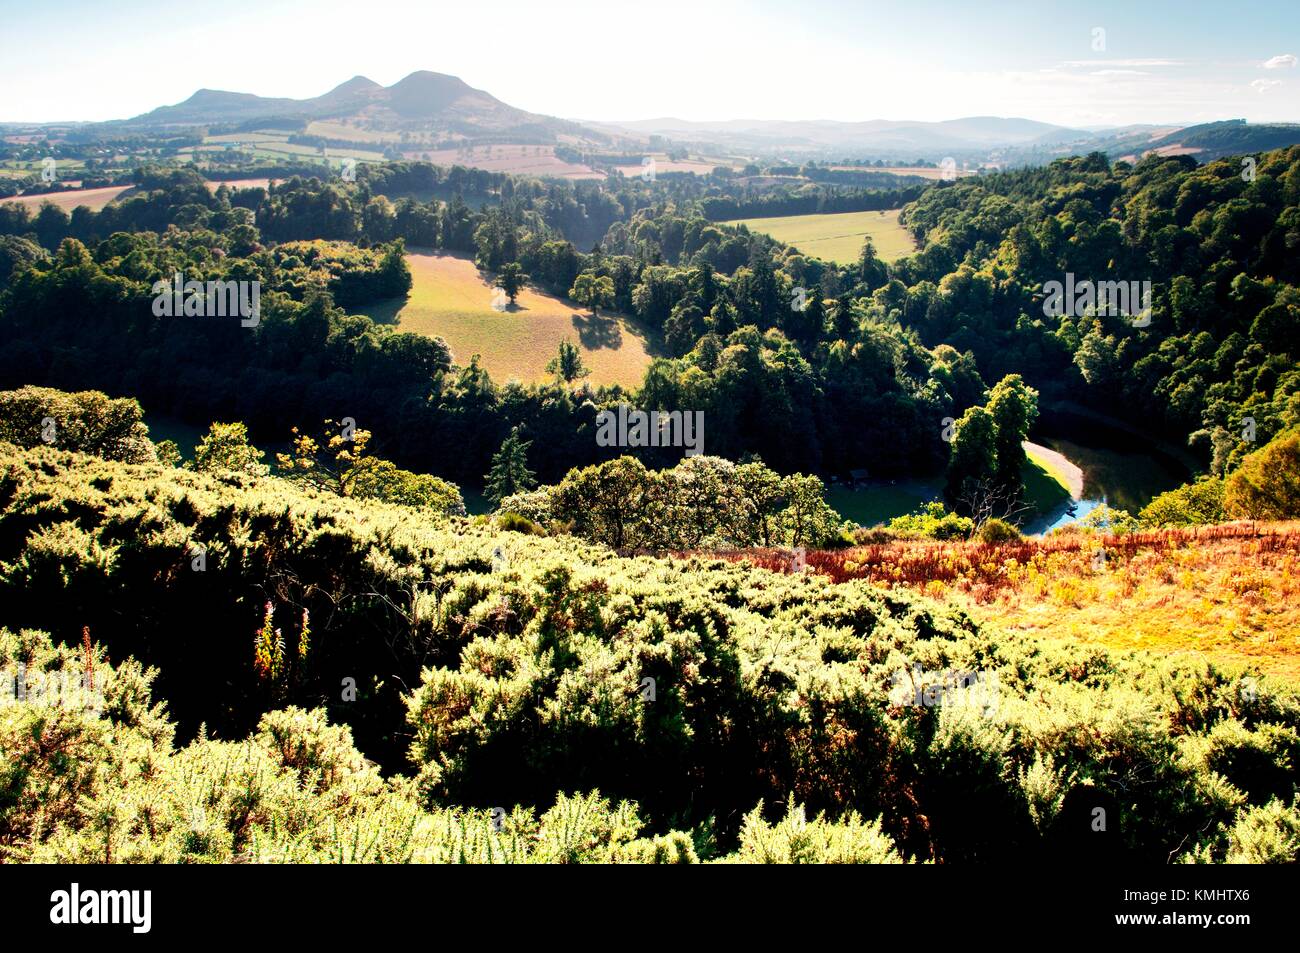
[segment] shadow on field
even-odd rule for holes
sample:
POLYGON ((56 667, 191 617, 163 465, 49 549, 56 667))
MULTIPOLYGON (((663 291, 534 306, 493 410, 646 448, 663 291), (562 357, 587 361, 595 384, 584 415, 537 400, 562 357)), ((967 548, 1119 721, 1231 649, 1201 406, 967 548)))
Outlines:
POLYGON ((581 344, 588 350, 595 350, 603 348, 618 349, 622 344, 622 331, 620 323, 616 318, 574 313, 571 320, 578 333, 581 344))
POLYGON ((369 303, 361 307, 345 308, 350 314, 361 314, 366 316, 376 323, 392 325, 397 324, 400 311, 406 306, 409 296, 391 298, 369 303))

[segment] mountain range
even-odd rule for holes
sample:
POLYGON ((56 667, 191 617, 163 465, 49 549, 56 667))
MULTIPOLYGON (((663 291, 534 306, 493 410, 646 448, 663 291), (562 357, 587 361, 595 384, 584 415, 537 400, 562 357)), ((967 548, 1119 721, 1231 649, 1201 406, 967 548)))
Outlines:
POLYGON ((1138 125, 1098 130, 1077 129, 1029 119, 980 116, 933 122, 879 119, 857 122, 822 120, 756 120, 692 121, 674 118, 612 121, 568 120, 521 110, 451 75, 419 70, 386 87, 359 75, 319 96, 300 100, 202 88, 185 101, 105 125, 122 128, 254 128, 259 124, 303 125, 316 120, 333 122, 333 136, 365 142, 364 130, 528 143, 566 143, 587 148, 637 148, 666 142, 712 152, 795 157, 939 158, 946 155, 1000 162, 1046 161, 1057 155, 1102 151, 1114 158, 1135 158, 1149 151, 1194 155, 1199 161, 1300 143, 1300 124, 1251 125, 1240 119, 1200 125, 1138 125))

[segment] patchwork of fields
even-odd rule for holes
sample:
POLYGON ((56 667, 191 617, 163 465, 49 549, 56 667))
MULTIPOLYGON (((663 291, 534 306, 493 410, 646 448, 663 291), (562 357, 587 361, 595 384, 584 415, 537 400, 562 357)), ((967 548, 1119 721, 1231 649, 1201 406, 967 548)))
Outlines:
POLYGON ((503 383, 513 378, 525 383, 547 380, 546 364, 554 357, 562 340, 568 339, 578 343, 593 384, 639 385, 652 359, 653 346, 646 332, 624 317, 602 315, 598 318, 553 296, 530 288, 520 292, 516 306, 503 312, 493 309, 494 288, 470 259, 449 254, 417 251, 407 255, 414 285, 408 298, 363 309, 379 321, 396 321, 400 330, 441 337, 450 345, 456 364, 467 365, 474 353, 496 382, 503 383))
POLYGON ((806 255, 842 264, 849 264, 857 261, 866 237, 871 237, 881 261, 892 261, 915 252, 918 248, 910 233, 898 222, 900 210, 887 210, 741 219, 723 223, 730 225, 745 225, 752 231, 767 234, 780 241, 793 245, 806 255))

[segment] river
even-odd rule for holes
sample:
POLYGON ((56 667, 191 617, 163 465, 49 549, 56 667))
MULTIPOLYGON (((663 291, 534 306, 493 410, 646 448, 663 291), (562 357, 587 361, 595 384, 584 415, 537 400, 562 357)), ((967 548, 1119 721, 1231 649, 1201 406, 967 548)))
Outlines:
POLYGON ((1026 533, 1043 533, 1077 521, 1104 503, 1135 515, 1157 495, 1187 482, 1192 476, 1187 455, 1142 435, 1096 416, 1057 411, 1042 418, 1032 434, 1033 442, 1059 454, 1080 471, 1081 484, 1071 488, 1078 498, 1064 502, 1046 515, 1025 525, 1026 533))

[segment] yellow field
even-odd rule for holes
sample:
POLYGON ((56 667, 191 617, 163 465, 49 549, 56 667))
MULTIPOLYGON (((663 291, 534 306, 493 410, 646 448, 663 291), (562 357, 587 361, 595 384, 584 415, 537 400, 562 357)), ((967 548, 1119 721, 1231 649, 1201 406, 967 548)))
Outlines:
POLYGON ((68 191, 44 195, 16 196, 0 200, 0 202, 13 202, 27 205, 33 213, 37 212, 44 202, 49 201, 69 213, 76 207, 84 205, 95 211, 101 210, 133 186, 114 186, 102 188, 68 191))
MULTIPOLYGON (((1009 629, 1055 638, 1098 643, 1113 649, 1199 655, 1227 664, 1257 667, 1260 672, 1300 682, 1300 559, 1293 548, 1270 552, 1258 538, 1191 541, 1164 551, 1154 548, 1141 550, 1131 558, 1108 559, 1099 569, 1094 553, 1058 554, 1028 584, 1002 591, 983 606, 968 592, 956 594, 976 616, 1009 629)), ((1276 529, 1294 533, 1294 523, 1276 529)))
POLYGON ((891 261, 916 252, 916 245, 910 233, 898 223, 899 210, 877 211, 821 214, 742 219, 723 223, 731 225, 745 224, 750 230, 767 234, 778 240, 794 246, 806 255, 841 264, 851 264, 857 260, 866 237, 871 236, 878 256, 885 261, 891 261))
POLYGON ((513 378, 525 383, 548 380, 545 366, 556 353, 560 342, 566 338, 578 343, 593 384, 639 385, 651 361, 652 346, 643 330, 627 319, 604 315, 594 319, 589 312, 534 289, 523 290, 514 309, 500 312, 493 309, 494 288, 469 258, 430 252, 412 252, 407 257, 414 285, 408 299, 365 310, 378 321, 397 320, 398 329, 443 338, 451 348, 455 362, 463 367, 476 352, 495 382, 503 383, 513 378))

